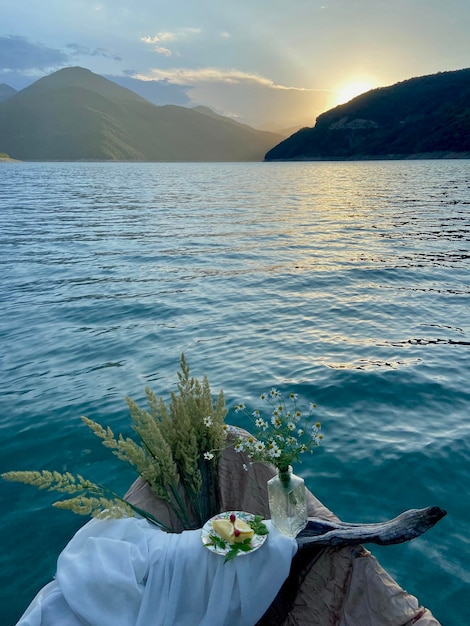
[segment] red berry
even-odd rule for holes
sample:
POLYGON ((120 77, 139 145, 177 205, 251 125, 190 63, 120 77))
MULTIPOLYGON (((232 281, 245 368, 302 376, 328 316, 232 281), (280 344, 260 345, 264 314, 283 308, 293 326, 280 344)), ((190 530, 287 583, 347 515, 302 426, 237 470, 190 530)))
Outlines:
POLYGON ((230 522, 233 523, 235 522, 236 518, 235 514, 233 512, 230 516, 230 522))
POLYGON ((234 529, 234 536, 237 537, 240 535, 240 531, 238 529, 234 529))

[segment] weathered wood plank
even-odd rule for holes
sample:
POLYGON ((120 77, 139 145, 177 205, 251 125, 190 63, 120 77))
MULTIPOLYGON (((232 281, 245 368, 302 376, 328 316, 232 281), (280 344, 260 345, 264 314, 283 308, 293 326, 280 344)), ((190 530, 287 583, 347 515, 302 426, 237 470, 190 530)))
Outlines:
POLYGON ((327 521, 316 518, 310 518, 306 528, 299 533, 296 538, 299 548, 303 548, 313 545, 321 545, 340 546, 370 543, 382 545, 396 544, 408 541, 419 536, 431 528, 448 513, 438 507, 428 507, 423 509, 411 509, 388 521, 369 524, 359 524, 327 521))

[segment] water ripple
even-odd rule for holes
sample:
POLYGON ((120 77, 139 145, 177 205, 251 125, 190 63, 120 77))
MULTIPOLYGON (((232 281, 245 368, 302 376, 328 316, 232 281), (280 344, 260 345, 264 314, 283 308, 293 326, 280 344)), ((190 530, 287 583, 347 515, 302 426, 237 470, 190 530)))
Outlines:
MULTIPOLYGON (((1 169, 0 190, 0 359, 2 371, 2 470, 38 468, 84 470, 124 491, 131 478, 82 428, 79 415, 86 414, 121 432, 131 432, 124 395, 143 401, 147 383, 160 395, 175 387, 179 356, 184 350, 196 376, 208 374, 213 390, 224 389, 229 406, 242 399, 255 407, 261 392, 273 385, 317 402, 326 444, 302 469, 314 493, 346 520, 376 520, 379 512, 392 517, 402 509, 435 504, 452 511, 452 528, 435 529, 422 541, 423 551, 406 547, 383 559, 400 581, 449 626, 464 624, 463 604, 454 605, 454 615, 449 616, 441 592, 446 587, 459 599, 465 562, 460 547, 468 524, 461 491, 470 470, 470 455, 461 442, 468 437, 470 315, 469 296, 470 183, 467 160, 409 162, 221 164, 30 163, 1 169)), ((11 624, 35 592, 54 572, 53 558, 47 563, 37 555, 55 554, 75 526, 51 509, 49 497, 7 487, 2 517, 6 545, 21 546, 16 558, 6 549, 1 558, 9 601, 11 624), (24 533, 20 521, 33 513, 38 526, 55 530, 38 536, 24 533), (18 578, 17 562, 30 562, 28 582, 18 578)))

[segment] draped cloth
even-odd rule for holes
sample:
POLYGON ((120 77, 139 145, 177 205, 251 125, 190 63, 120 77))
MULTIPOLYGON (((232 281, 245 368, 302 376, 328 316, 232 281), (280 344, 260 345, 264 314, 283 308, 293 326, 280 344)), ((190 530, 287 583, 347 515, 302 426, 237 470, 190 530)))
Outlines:
POLYGON ((201 530, 185 531, 179 534, 165 533, 143 519, 125 518, 114 520, 93 520, 79 530, 59 556, 55 580, 42 589, 20 620, 17 626, 191 626, 199 624, 203 626, 252 626, 260 619, 272 602, 289 573, 292 558, 298 548, 295 540, 282 535, 267 521, 269 532, 267 540, 258 550, 224 563, 224 558, 211 552, 201 544, 201 530))
MULTIPOLYGON (((318 546, 299 550, 293 558, 290 573, 273 602, 256 626, 441 626, 429 609, 421 605, 416 597, 404 590, 381 566, 372 554, 361 545, 341 547, 318 546)), ((269 517, 269 510, 266 483, 275 473, 275 468, 267 464, 257 463, 246 469, 250 462, 244 453, 238 453, 229 447, 222 453, 218 467, 220 510, 242 510, 269 517)), ((169 510, 152 492, 147 483, 138 478, 124 497, 134 504, 150 512, 164 523, 178 529, 178 522, 169 510)), ((307 489, 307 507, 309 516, 332 521, 339 519, 307 489)))
MULTIPOLYGON (((198 531, 186 531, 180 534, 166 535, 143 520, 92 521, 77 533, 59 558, 56 579, 41 590, 17 626, 152 626, 156 624, 180 626, 210 625, 257 626, 441 626, 430 611, 419 604, 417 598, 403 590, 362 545, 338 548, 317 546, 295 552, 292 541, 271 530, 266 543, 255 552, 223 565, 223 558, 203 548, 198 531), (88 602, 101 607, 98 622, 86 621, 89 616, 88 602), (183 586, 177 582, 187 578, 191 583, 183 586)), ((218 466, 220 511, 243 510, 269 518, 266 482, 275 474, 275 468, 266 464, 255 464, 246 471, 250 459, 228 447, 222 454, 218 466)), ((182 530, 170 509, 158 499, 144 480, 138 477, 124 497, 178 532, 182 530)), ((329 520, 338 518, 307 489, 308 516, 329 520)))

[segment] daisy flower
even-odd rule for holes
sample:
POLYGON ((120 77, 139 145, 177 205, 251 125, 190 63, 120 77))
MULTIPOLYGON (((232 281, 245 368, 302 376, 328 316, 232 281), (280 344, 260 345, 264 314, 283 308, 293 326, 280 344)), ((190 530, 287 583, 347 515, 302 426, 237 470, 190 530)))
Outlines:
MULTIPOLYGON (((314 447, 320 445, 322 437, 319 433, 320 425, 319 421, 312 425, 311 419, 313 404, 310 404, 310 414, 303 413, 297 406, 297 393, 289 393, 286 400, 294 402, 288 410, 282 395, 274 386, 269 392, 261 394, 260 398, 268 403, 271 409, 271 416, 265 419, 261 416, 261 412, 256 409, 250 413, 245 410, 245 414, 251 421, 254 428, 253 435, 239 437, 236 442, 235 450, 240 451, 244 450, 253 462, 269 462, 273 464, 279 469, 284 469, 294 463, 299 461, 302 454, 308 451, 313 452, 314 447)), ((246 408, 242 402, 235 406, 238 411, 246 408)))

